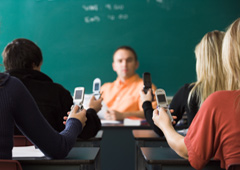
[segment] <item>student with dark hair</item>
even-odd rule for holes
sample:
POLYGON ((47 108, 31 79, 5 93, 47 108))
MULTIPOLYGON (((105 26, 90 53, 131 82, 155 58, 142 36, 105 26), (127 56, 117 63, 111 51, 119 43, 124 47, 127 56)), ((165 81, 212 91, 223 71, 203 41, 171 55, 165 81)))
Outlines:
MULTIPOLYGON (((67 113, 70 109, 73 104, 73 100, 71 95, 69 91, 59 84, 53 82, 51 78, 45 74, 41 72, 41 68, 43 61, 42 53, 39 47, 33 42, 27 39, 20 38, 14 40, 6 46, 2 54, 3 58, 3 62, 5 67, 6 73, 8 73, 12 76, 16 77, 22 81, 29 91, 35 100, 40 110, 43 115, 53 128, 59 132, 63 130, 65 127, 62 122, 62 118, 67 115, 67 113)), ((96 113, 101 107, 101 99, 96 100, 93 96, 89 104, 91 109, 87 109, 87 116, 88 120, 85 127, 83 131, 79 137, 86 139, 95 136, 101 127, 101 123, 96 113)), ((18 135, 22 133, 15 127, 15 134, 18 135)))
POLYGON ((221 168, 225 168, 227 170, 232 170, 234 165, 238 165, 238 170, 240 167, 240 130, 239 126, 240 112, 240 50, 240 18, 239 18, 231 24, 226 33, 223 41, 222 52, 222 56, 224 64, 223 66, 226 74, 225 79, 227 82, 227 90, 223 91, 219 91, 212 94, 203 102, 201 107, 192 122, 185 137, 182 136, 175 131, 165 110, 161 107, 160 111, 154 109, 153 118, 154 122, 163 132, 170 147, 178 154, 184 158, 188 159, 191 165, 196 169, 201 169, 213 158, 221 161, 221 168))
MULTIPOLYGON (((117 74, 117 79, 113 82, 106 83, 101 87, 102 95, 104 101, 108 108, 108 109, 105 115, 105 119, 110 120, 122 120, 127 117, 135 117, 144 118, 143 110, 141 106, 142 104, 140 98, 139 92, 143 87, 143 81, 135 71, 138 69, 139 64, 136 53, 131 47, 127 46, 122 46, 117 48, 113 55, 113 61, 112 65, 113 69, 117 74)), ((153 84, 153 90, 157 89, 153 84)))
MULTIPOLYGON (((215 30, 211 32, 206 33, 200 42, 195 48, 196 64, 197 81, 190 84, 186 84, 182 87, 179 90, 174 96, 170 104, 169 108, 173 110, 172 114, 175 119, 174 124, 176 124, 182 117, 185 112, 186 112, 188 124, 189 127, 197 112, 201 106, 204 100, 211 94, 216 91, 223 90, 225 89, 225 81, 223 69, 223 65, 221 53, 222 47, 222 42, 225 34, 224 32, 215 30)), ((163 134, 161 130, 155 125, 152 119, 153 108, 151 106, 149 101, 151 97, 150 91, 146 96, 142 91, 140 94, 142 99, 145 116, 147 120, 156 133, 162 136, 163 134)))
POLYGON ((79 106, 75 106, 73 110, 70 113, 66 121, 66 125, 64 130, 59 133, 53 129, 40 112, 34 100, 29 92, 25 87, 19 80, 4 73, 0 73, 0 159, 11 159, 12 155, 13 141, 14 127, 15 123, 16 125, 24 135, 26 135, 30 141, 34 144, 47 156, 53 158, 62 158, 66 157, 68 153, 74 145, 76 141, 78 135, 81 133, 87 119, 86 116, 86 110, 84 110, 77 112, 79 106))

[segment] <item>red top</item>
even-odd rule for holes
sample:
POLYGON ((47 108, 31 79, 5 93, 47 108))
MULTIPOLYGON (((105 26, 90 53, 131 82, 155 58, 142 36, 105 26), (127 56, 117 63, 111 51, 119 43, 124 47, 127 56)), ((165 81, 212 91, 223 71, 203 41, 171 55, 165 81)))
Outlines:
POLYGON ((228 169, 229 164, 235 164, 240 163, 240 124, 240 90, 236 91, 222 91, 216 92, 209 96, 203 104, 191 124, 184 141, 187 147, 190 165, 196 169, 202 169, 208 162, 212 158, 216 159, 221 161, 221 168, 228 169))

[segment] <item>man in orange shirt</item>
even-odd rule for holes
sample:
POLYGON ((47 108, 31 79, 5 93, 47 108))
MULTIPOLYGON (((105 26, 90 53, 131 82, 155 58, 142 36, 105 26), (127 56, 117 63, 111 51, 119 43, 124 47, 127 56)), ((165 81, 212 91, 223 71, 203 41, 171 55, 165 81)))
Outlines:
MULTIPOLYGON (((105 119, 110 120, 122 120, 127 117, 132 117, 132 116, 141 118, 145 118, 140 97, 140 92, 143 88, 143 81, 136 72, 135 72, 139 65, 135 51, 131 47, 125 46, 120 46, 115 52, 113 56, 113 61, 112 65, 113 69, 117 74, 117 78, 114 82, 110 83, 106 83, 101 87, 102 95, 104 101, 108 108, 107 112, 105 114, 105 119)), ((155 92, 156 87, 153 84, 152 88, 155 92)), ((155 105, 154 109, 156 107, 156 103, 155 105)))

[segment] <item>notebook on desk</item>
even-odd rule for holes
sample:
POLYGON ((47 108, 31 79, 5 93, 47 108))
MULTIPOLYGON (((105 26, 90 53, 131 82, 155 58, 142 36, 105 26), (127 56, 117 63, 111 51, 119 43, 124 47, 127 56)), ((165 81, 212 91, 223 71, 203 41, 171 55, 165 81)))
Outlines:
POLYGON ((13 159, 15 157, 19 157, 17 158, 22 157, 44 157, 45 155, 38 149, 36 149, 34 145, 30 146, 16 147, 13 147, 12 154, 13 159))
POLYGON ((127 126, 135 126, 146 125, 147 123, 146 119, 144 119, 136 117, 128 117, 124 119, 123 124, 127 126))

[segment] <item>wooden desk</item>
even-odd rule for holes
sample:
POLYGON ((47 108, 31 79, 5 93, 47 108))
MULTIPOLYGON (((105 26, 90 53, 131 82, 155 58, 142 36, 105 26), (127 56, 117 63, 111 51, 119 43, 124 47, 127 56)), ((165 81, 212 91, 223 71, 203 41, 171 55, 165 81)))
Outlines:
POLYGON ((135 139, 135 169, 138 170, 145 170, 144 163, 144 158, 142 155, 142 151, 141 153, 140 147, 169 147, 169 146, 165 138, 166 137, 161 137, 158 135, 152 130, 145 130, 147 129, 141 130, 137 129, 132 131, 134 139, 135 139))
POLYGON ((80 170, 78 169, 85 170, 96 170, 100 169, 99 154, 100 149, 96 147, 91 147, 93 148, 87 147, 81 147, 83 148, 78 147, 74 147, 65 159, 50 159, 45 157, 37 158, 22 158, 24 157, 19 158, 15 157, 14 160, 18 160, 22 166, 23 170, 67 170, 80 170))
POLYGON ((135 161, 134 157, 135 153, 134 146, 135 148, 135 141, 132 134, 132 130, 135 129, 150 129, 150 126, 124 126, 123 123, 119 123, 121 124, 102 124, 102 129, 104 133, 101 143, 101 169, 106 170, 134 170, 135 168, 135 161))
POLYGON ((82 139, 78 138, 74 146, 75 147, 100 147, 100 143, 102 139, 103 134, 103 130, 99 130, 101 131, 98 131, 97 135, 94 137, 87 140, 82 139))
MULTIPOLYGON (((172 169, 179 170, 194 170, 194 168, 192 168, 188 160, 184 159, 179 156, 169 147, 161 147, 163 148, 157 147, 142 147, 140 148, 145 159, 145 166, 147 170, 174 170, 172 169)), ((224 170, 220 168, 220 161, 212 160, 205 166, 206 167, 202 170, 224 170)))

